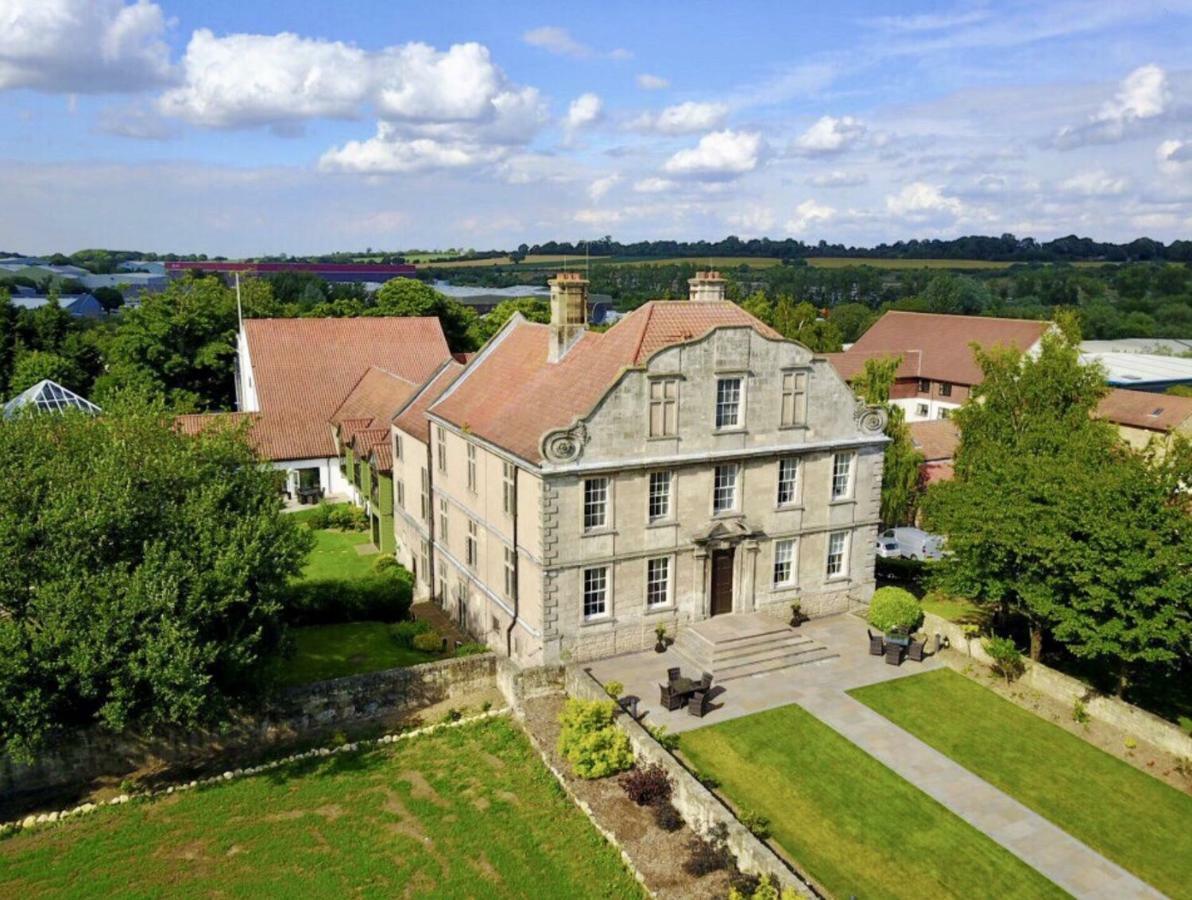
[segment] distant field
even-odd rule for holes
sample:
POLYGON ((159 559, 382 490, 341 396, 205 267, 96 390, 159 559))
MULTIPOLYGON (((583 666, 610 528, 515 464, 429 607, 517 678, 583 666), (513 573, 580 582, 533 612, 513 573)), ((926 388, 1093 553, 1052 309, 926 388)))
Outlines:
POLYGON ((782 260, 772 257, 689 257, 685 258, 614 258, 603 260, 607 264, 611 264, 635 266, 656 265, 672 265, 689 264, 705 267, 730 269, 739 267, 743 265, 753 268, 766 268, 779 265, 782 260))
POLYGON ((819 268, 839 268, 863 266, 885 269, 950 269, 983 270, 1004 269, 1009 267, 1012 263, 1004 262, 977 260, 916 259, 878 259, 823 257, 809 257, 807 261, 809 265, 819 268))
MULTIPOLYGON (((457 261, 437 260, 416 263, 419 268, 465 268, 507 266, 514 266, 513 261, 507 256, 457 261)), ((584 257, 580 255, 559 255, 544 254, 540 255, 529 255, 517 266, 529 266, 565 262, 574 263, 583 261, 584 257)), ((591 261, 603 260, 604 257, 592 256, 591 261)))

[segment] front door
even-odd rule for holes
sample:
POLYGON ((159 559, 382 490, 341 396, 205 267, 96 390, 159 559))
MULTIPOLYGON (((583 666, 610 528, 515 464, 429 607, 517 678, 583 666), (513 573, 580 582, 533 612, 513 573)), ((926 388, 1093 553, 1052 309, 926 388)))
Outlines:
POLYGON ((712 551, 711 593, 711 604, 710 615, 715 615, 731 613, 733 608, 733 571, 734 549, 712 551))

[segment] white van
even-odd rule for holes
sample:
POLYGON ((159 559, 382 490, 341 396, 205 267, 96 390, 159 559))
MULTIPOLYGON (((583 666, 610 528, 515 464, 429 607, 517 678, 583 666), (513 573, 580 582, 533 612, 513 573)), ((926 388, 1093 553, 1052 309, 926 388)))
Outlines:
POLYGON ((944 540, 942 536, 930 534, 918 528, 910 527, 898 527, 884 530, 878 540, 883 543, 891 541, 897 543, 900 556, 914 560, 931 560, 943 558, 943 550, 944 540))

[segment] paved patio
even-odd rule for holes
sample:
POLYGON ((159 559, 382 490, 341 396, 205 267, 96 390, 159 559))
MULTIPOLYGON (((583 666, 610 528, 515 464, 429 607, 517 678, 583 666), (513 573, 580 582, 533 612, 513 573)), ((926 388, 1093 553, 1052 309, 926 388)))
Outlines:
POLYGON ((1162 898, 1163 895, 1037 814, 844 693, 852 688, 921 673, 942 665, 935 658, 890 667, 882 657, 869 656, 865 622, 852 615, 839 615, 805 623, 799 631, 837 653, 838 657, 727 682, 713 701, 714 707, 703 720, 682 709, 670 713, 659 705, 659 688, 668 667, 681 666, 684 675, 698 677, 699 669, 672 646, 664 655, 650 651, 601 660, 587 667, 600 682, 621 681, 627 695, 640 697, 639 711, 649 725, 663 725, 674 734, 795 702, 1077 898, 1162 898))
POLYGON ((905 661, 898 667, 888 665, 882 657, 868 656, 868 642, 865 623, 854 615, 844 614, 805 622, 796 632, 839 654, 834 658, 734 680, 718 686, 714 681, 710 712, 702 719, 689 715, 686 709, 667 711, 659 704, 659 686, 665 682, 667 668, 679 666, 684 676, 699 678, 700 666, 673 645, 663 654, 647 651, 602 659, 586 666, 601 683, 613 680, 624 683, 626 695, 639 697, 639 714, 644 713, 651 725, 665 725, 670 732, 676 733, 798 702, 805 692, 815 687, 826 687, 837 692, 922 672, 938 667, 939 662, 929 657, 921 663, 905 661))

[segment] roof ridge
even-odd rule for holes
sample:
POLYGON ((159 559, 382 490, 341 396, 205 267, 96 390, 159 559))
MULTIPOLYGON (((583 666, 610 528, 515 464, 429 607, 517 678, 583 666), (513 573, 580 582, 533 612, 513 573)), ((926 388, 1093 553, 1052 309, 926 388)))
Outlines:
POLYGON ((946 313, 922 310, 907 310, 889 309, 884 315, 902 314, 914 316, 933 316, 959 320, 964 319, 980 321, 987 321, 1010 322, 1051 326, 1055 325, 1055 321, 1048 319, 1041 320, 1004 316, 971 315, 952 313, 946 313))
POLYGON ((631 362, 637 363, 651 322, 656 301, 650 300, 644 305, 647 310, 644 322, 640 330, 635 348, 631 358, 631 362))

